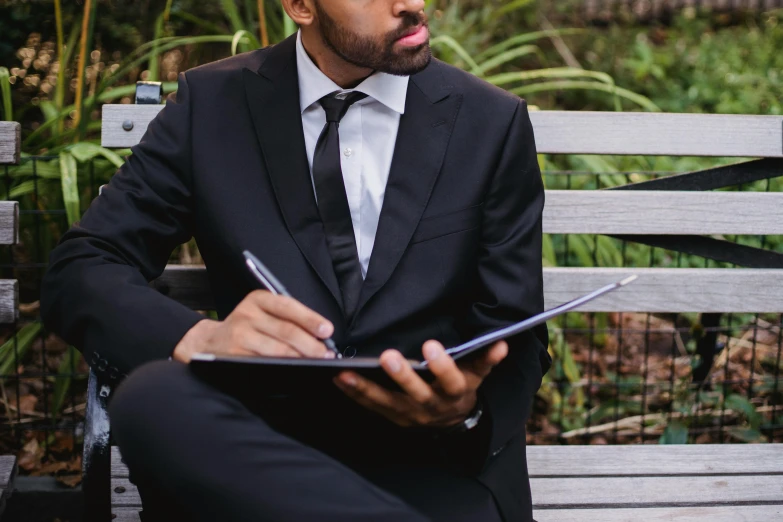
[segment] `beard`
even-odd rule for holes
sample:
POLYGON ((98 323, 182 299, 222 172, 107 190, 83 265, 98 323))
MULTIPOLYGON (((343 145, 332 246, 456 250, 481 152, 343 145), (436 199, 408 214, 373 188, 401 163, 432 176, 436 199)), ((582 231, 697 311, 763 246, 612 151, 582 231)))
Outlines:
POLYGON ((424 13, 404 15, 400 28, 378 37, 369 37, 356 34, 349 29, 338 25, 322 8, 319 1, 315 1, 315 7, 322 39, 327 47, 343 60, 354 65, 394 75, 403 76, 412 75, 426 68, 431 59, 431 51, 428 42, 412 48, 404 47, 395 51, 395 42, 407 34, 411 28, 427 24, 427 19, 424 13))

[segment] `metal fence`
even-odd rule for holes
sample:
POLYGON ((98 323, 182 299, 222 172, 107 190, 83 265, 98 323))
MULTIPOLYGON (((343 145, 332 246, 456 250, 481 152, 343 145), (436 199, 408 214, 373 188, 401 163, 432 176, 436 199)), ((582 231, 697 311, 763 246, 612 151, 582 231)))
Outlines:
MULTIPOLYGON (((707 318, 689 314, 568 314, 549 325, 554 364, 537 397, 527 431, 530 444, 579 444, 673 442, 783 441, 783 387, 780 383, 783 317, 772 314, 733 314, 707 318)), ((87 376, 87 364, 62 341, 42 329, 37 317, 40 283, 52 246, 68 226, 56 176, 57 158, 24 158, 21 166, 1 170, 5 195, 20 201, 20 244, 0 251, 1 277, 19 279, 21 314, 18 323, 1 329, 6 344, 0 350, 0 452, 19 454, 23 474, 63 474, 78 478, 87 376)), ((602 236, 546 236, 551 248, 547 263, 562 266, 606 265, 607 260, 620 261, 613 266, 728 266, 660 248, 643 246, 602 236)), ((599 189, 607 185, 662 175, 653 173, 599 175, 580 172, 546 172, 545 178, 548 188, 599 189)), ((81 170, 83 208, 111 172, 112 167, 93 161, 81 170)), ((779 237, 728 238, 741 243, 781 252, 779 237)), ((738 189, 777 190, 770 180, 738 189)))

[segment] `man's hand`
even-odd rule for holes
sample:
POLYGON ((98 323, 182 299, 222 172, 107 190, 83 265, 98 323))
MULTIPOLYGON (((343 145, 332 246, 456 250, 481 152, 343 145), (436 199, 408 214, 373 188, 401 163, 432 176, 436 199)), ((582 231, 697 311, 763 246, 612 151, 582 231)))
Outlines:
POLYGON ((292 298, 273 294, 263 290, 255 290, 247 296, 224 321, 202 320, 189 330, 175 348, 172 357, 176 360, 187 363, 193 354, 198 352, 255 356, 296 357, 334 357, 334 353, 328 350, 321 340, 330 337, 333 332, 333 325, 323 317, 292 298))
POLYGON ((480 357, 466 364, 459 364, 446 354, 442 345, 436 341, 427 341, 422 350, 430 369, 436 378, 432 385, 425 383, 414 371, 401 353, 395 350, 387 350, 381 356, 381 363, 386 371, 400 386, 405 392, 390 391, 352 372, 343 372, 334 379, 335 384, 350 397, 363 406, 382 415, 396 424, 405 427, 448 427, 463 421, 474 408, 477 400, 477 390, 492 368, 504 359, 508 351, 508 345, 503 341, 496 343, 480 357))

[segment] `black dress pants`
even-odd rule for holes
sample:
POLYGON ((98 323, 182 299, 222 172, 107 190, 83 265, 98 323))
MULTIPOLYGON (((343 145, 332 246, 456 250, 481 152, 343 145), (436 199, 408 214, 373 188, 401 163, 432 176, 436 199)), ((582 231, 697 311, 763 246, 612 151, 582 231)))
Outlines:
POLYGON ((226 393, 195 377, 185 364, 160 360, 137 369, 118 387, 109 407, 113 433, 142 497, 144 522, 161 519, 207 521, 383 522, 468 521, 494 522, 502 520, 490 492, 474 478, 446 468, 436 457, 437 444, 424 434, 398 428, 348 401, 336 388, 321 395, 301 399, 242 396, 226 393))

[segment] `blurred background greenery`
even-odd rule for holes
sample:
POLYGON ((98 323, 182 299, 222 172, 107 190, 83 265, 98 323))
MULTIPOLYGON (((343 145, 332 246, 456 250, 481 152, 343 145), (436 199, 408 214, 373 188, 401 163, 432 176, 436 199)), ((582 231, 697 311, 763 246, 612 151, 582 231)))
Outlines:
MULTIPOLYGON (((23 163, 7 169, 1 197, 18 200, 23 211, 64 210, 64 216, 47 212, 22 221, 21 244, 14 249, 14 260, 37 268, 8 275, 19 279, 25 315, 35 318, 39 281, 50 251, 66 228, 79 218, 95 194, 95 187, 109 179, 130 151, 113 151, 100 147, 100 108, 103 103, 132 103, 136 80, 160 80, 167 94, 176 89, 177 74, 189 68, 279 41, 296 29, 275 0, 83 0, 79 3, 56 0, 0 0, 0 119, 20 121, 23 131, 23 163)), ((777 115, 783 112, 783 10, 680 8, 653 13, 637 10, 644 2, 618 1, 616 9, 590 13, 584 0, 427 0, 434 55, 527 99, 534 109, 694 112, 777 115)), ((567 339, 562 323, 553 324, 551 347, 556 362, 540 395, 546 407, 534 421, 538 430, 578 430, 607 416, 637 415, 639 400, 586 400, 582 385, 586 349, 583 341, 567 339)), ((34 320, 8 333, 8 340, 0 349, 0 376, 15 376, 23 361, 48 375, 45 398, 32 402, 30 412, 45 412, 46 422, 56 422, 70 393, 72 415, 83 398, 85 364, 74 350, 51 338, 36 352, 35 341, 45 334, 34 320), (77 376, 78 396, 74 399, 72 376, 77 376), (34 362, 46 350, 49 362, 34 362)), ((573 156, 541 156, 547 188, 592 189, 645 180, 654 175, 695 170, 737 159, 573 156)), ((618 242, 607 237, 571 236, 545 238, 546 265, 651 266, 705 266, 705 260, 618 242)), ((693 401, 731 403, 745 413, 745 439, 760 440, 760 418, 744 397, 689 392, 686 371, 664 402, 690 412, 693 401)), ((620 368, 611 361, 595 382, 622 380, 631 394, 640 383, 638 375, 619 376, 620 368)), ((617 318, 571 314, 567 319, 571 327, 602 329, 617 318)), ((193 242, 172 253, 172 262, 200 262, 196 246, 193 242)), ((667 425, 661 441, 683 441, 683 425, 662 420, 667 425)), ((780 190, 778 179, 745 186, 744 190, 780 190)), ((589 342, 615 350, 611 336, 598 333, 589 342)), ((698 328, 698 316, 685 316, 668 323, 698 328)), ((781 251, 780 238, 767 238, 761 245, 781 251)), ((760 320, 749 317, 735 318, 735 326, 760 320)), ((40 455, 30 466, 29 472, 42 470, 40 455)), ((697 335, 683 339, 690 354, 697 335)), ((6 399, 6 418, 13 416, 6 399)), ((45 444, 55 445, 51 435, 45 444)))

